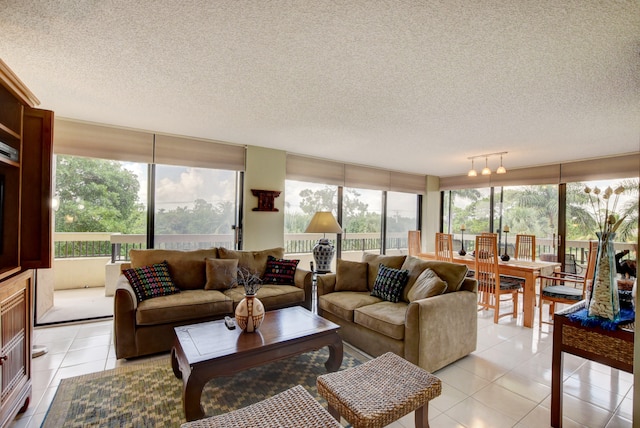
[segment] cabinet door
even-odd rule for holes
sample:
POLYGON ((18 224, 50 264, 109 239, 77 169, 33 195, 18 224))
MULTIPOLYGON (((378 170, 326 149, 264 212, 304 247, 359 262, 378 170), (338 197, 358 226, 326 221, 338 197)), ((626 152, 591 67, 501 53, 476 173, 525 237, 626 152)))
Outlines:
POLYGON ((31 309, 32 271, 28 270, 0 283, 0 372, 1 376, 0 385, 0 422, 3 426, 6 421, 12 419, 18 411, 28 404, 31 392, 30 368, 31 358, 31 342, 32 326, 31 309))
POLYGON ((21 169, 22 176, 21 217, 20 264, 23 269, 50 268, 52 264, 52 212, 51 208, 52 188, 52 156, 53 134, 53 112, 26 107, 24 111, 21 169))

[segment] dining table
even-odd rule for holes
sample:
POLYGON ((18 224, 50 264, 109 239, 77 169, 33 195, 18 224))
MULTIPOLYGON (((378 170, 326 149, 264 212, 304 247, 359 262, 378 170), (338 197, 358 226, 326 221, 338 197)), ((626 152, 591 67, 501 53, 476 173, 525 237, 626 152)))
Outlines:
MULTIPOLYGON (((523 296, 523 324, 525 327, 532 328, 534 324, 536 295, 536 279, 540 276, 549 276, 555 271, 559 271, 562 265, 557 262, 521 260, 511 258, 507 261, 499 260, 499 274, 519 277, 524 279, 523 296)), ((471 270, 475 270, 475 257, 469 254, 463 256, 455 253, 453 259, 454 263, 465 264, 471 270)), ((435 252, 420 252, 417 257, 427 260, 436 260, 435 252)))

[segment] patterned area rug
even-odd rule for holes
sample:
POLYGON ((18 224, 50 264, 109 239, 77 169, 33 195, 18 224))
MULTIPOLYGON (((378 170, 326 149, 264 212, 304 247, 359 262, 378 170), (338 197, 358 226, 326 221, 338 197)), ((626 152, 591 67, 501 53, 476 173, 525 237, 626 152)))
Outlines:
MULTIPOLYGON (((181 400, 182 381, 175 377, 168 359, 122 367, 102 372, 62 380, 41 427, 178 427, 185 421, 181 400)), ((205 386, 201 402, 207 416, 225 413, 265 399, 298 384, 302 385, 326 408, 326 401, 316 393, 316 377, 327 372, 324 365, 329 355, 328 349, 319 350, 251 369, 233 376, 214 379, 205 386)), ((345 349, 341 370, 359 365, 361 361, 348 354, 345 349)))

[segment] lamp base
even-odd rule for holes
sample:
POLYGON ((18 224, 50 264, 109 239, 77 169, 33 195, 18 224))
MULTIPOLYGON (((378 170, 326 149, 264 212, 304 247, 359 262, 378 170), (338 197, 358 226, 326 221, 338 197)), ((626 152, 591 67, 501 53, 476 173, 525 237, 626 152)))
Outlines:
POLYGON ((333 258, 335 254, 335 249, 328 239, 322 238, 317 243, 312 250, 316 267, 316 273, 327 273, 331 272, 331 263, 333 258))

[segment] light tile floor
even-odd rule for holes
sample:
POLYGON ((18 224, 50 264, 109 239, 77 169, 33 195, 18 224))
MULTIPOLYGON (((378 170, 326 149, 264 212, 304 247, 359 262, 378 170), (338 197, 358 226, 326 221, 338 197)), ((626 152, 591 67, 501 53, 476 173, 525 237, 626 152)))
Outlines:
MULTIPOLYGON (((552 327, 545 325, 540 330, 536 324, 533 329, 522 328, 522 315, 517 319, 503 318, 499 324, 493 324, 491 311, 478 314, 478 346, 474 353, 434 373, 443 381, 443 394, 429 404, 430 427, 549 427, 550 403, 552 327)), ((34 342, 48 347, 48 353, 33 360, 33 397, 27 411, 16 419, 11 427, 39 427, 54 396, 61 379, 112 368, 125 364, 134 364, 141 361, 116 360, 112 340, 113 322, 109 320, 97 322, 35 329, 34 342)), ((632 427, 633 375, 570 355, 565 355, 564 370, 564 427, 632 427)), ((389 426, 393 428, 413 428, 413 413, 389 426)))

